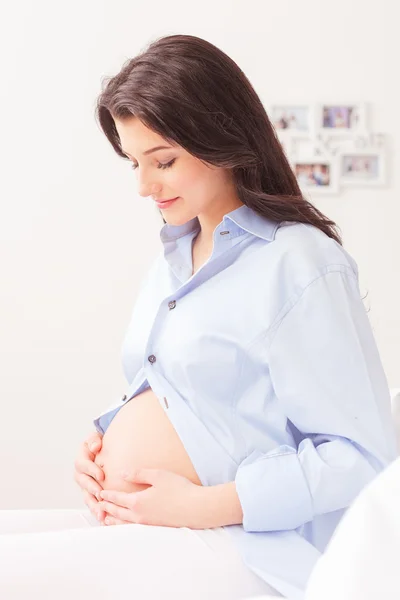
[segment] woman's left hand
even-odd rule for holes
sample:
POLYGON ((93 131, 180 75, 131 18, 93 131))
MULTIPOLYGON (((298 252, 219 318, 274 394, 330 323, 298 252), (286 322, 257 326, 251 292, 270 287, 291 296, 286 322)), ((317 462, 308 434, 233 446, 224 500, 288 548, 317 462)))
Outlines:
POLYGON ((192 482, 186 478, 166 470, 141 468, 130 474, 124 474, 123 479, 130 482, 148 484, 149 488, 136 492, 129 493, 109 490, 100 491, 100 495, 103 500, 99 502, 99 508, 107 513, 106 524, 111 525, 133 523, 159 526, 180 527, 188 527, 192 529, 202 529, 208 526, 202 524, 202 513, 204 509, 204 488, 192 482))

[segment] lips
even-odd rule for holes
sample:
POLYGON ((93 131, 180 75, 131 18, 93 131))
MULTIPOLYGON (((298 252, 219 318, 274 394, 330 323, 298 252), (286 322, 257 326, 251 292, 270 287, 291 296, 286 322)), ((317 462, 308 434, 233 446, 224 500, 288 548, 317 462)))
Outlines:
POLYGON ((174 203, 178 198, 178 197, 175 198, 167 200, 156 200, 156 203, 158 207, 164 209, 168 207, 174 203))
POLYGON ((167 199, 160 199, 154 201, 159 204, 163 203, 170 202, 176 199, 176 196, 175 198, 167 199))

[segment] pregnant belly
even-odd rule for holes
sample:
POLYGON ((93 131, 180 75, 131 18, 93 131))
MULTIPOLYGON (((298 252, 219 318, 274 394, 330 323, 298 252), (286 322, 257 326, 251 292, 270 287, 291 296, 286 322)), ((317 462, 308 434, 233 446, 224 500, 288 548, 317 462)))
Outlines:
POLYGON ((194 483, 201 485, 200 481, 189 457, 182 443, 153 390, 149 388, 125 404, 117 413, 104 434, 102 442, 102 450, 95 456, 95 461, 104 471, 105 479, 102 483, 103 488, 127 492, 142 490, 150 486, 143 484, 130 483, 122 479, 121 472, 125 471, 129 472, 140 467, 165 469, 186 477, 194 483))

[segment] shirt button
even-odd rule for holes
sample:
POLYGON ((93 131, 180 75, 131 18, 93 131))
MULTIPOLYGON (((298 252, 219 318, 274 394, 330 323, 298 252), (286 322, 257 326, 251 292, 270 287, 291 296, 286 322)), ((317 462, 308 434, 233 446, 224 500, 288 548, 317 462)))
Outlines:
POLYGON ((171 300, 168 304, 169 309, 171 310, 175 308, 176 306, 176 302, 174 299, 172 302, 171 300))
POLYGON ((150 355, 148 358, 149 362, 153 364, 154 363, 156 362, 156 357, 154 355, 150 355))
POLYGON ((127 399, 127 395, 124 395, 121 400, 123 402, 127 399))

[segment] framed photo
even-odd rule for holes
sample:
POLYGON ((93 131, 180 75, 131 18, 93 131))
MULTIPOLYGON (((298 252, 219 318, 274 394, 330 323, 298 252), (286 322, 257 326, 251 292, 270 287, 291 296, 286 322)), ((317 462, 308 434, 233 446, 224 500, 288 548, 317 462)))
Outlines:
POLYGON ((302 191, 316 195, 337 193, 339 186, 337 168, 337 161, 334 159, 330 159, 318 157, 311 157, 307 158, 296 158, 292 160, 293 169, 300 187, 302 191))
POLYGON ((367 131, 366 112, 366 103, 340 104, 323 103, 318 106, 315 112, 316 118, 315 128, 318 133, 328 134, 331 136, 341 136, 351 134, 362 134, 367 131))
POLYGON ((278 104, 270 105, 269 112, 269 117, 279 137, 286 137, 290 136, 295 137, 307 137, 313 134, 315 117, 312 105, 278 104))
POLYGON ((340 162, 339 166, 340 176, 340 180, 343 185, 356 186, 384 186, 387 182, 387 173, 385 152, 381 149, 352 149, 354 150, 342 152, 339 158, 340 162))

